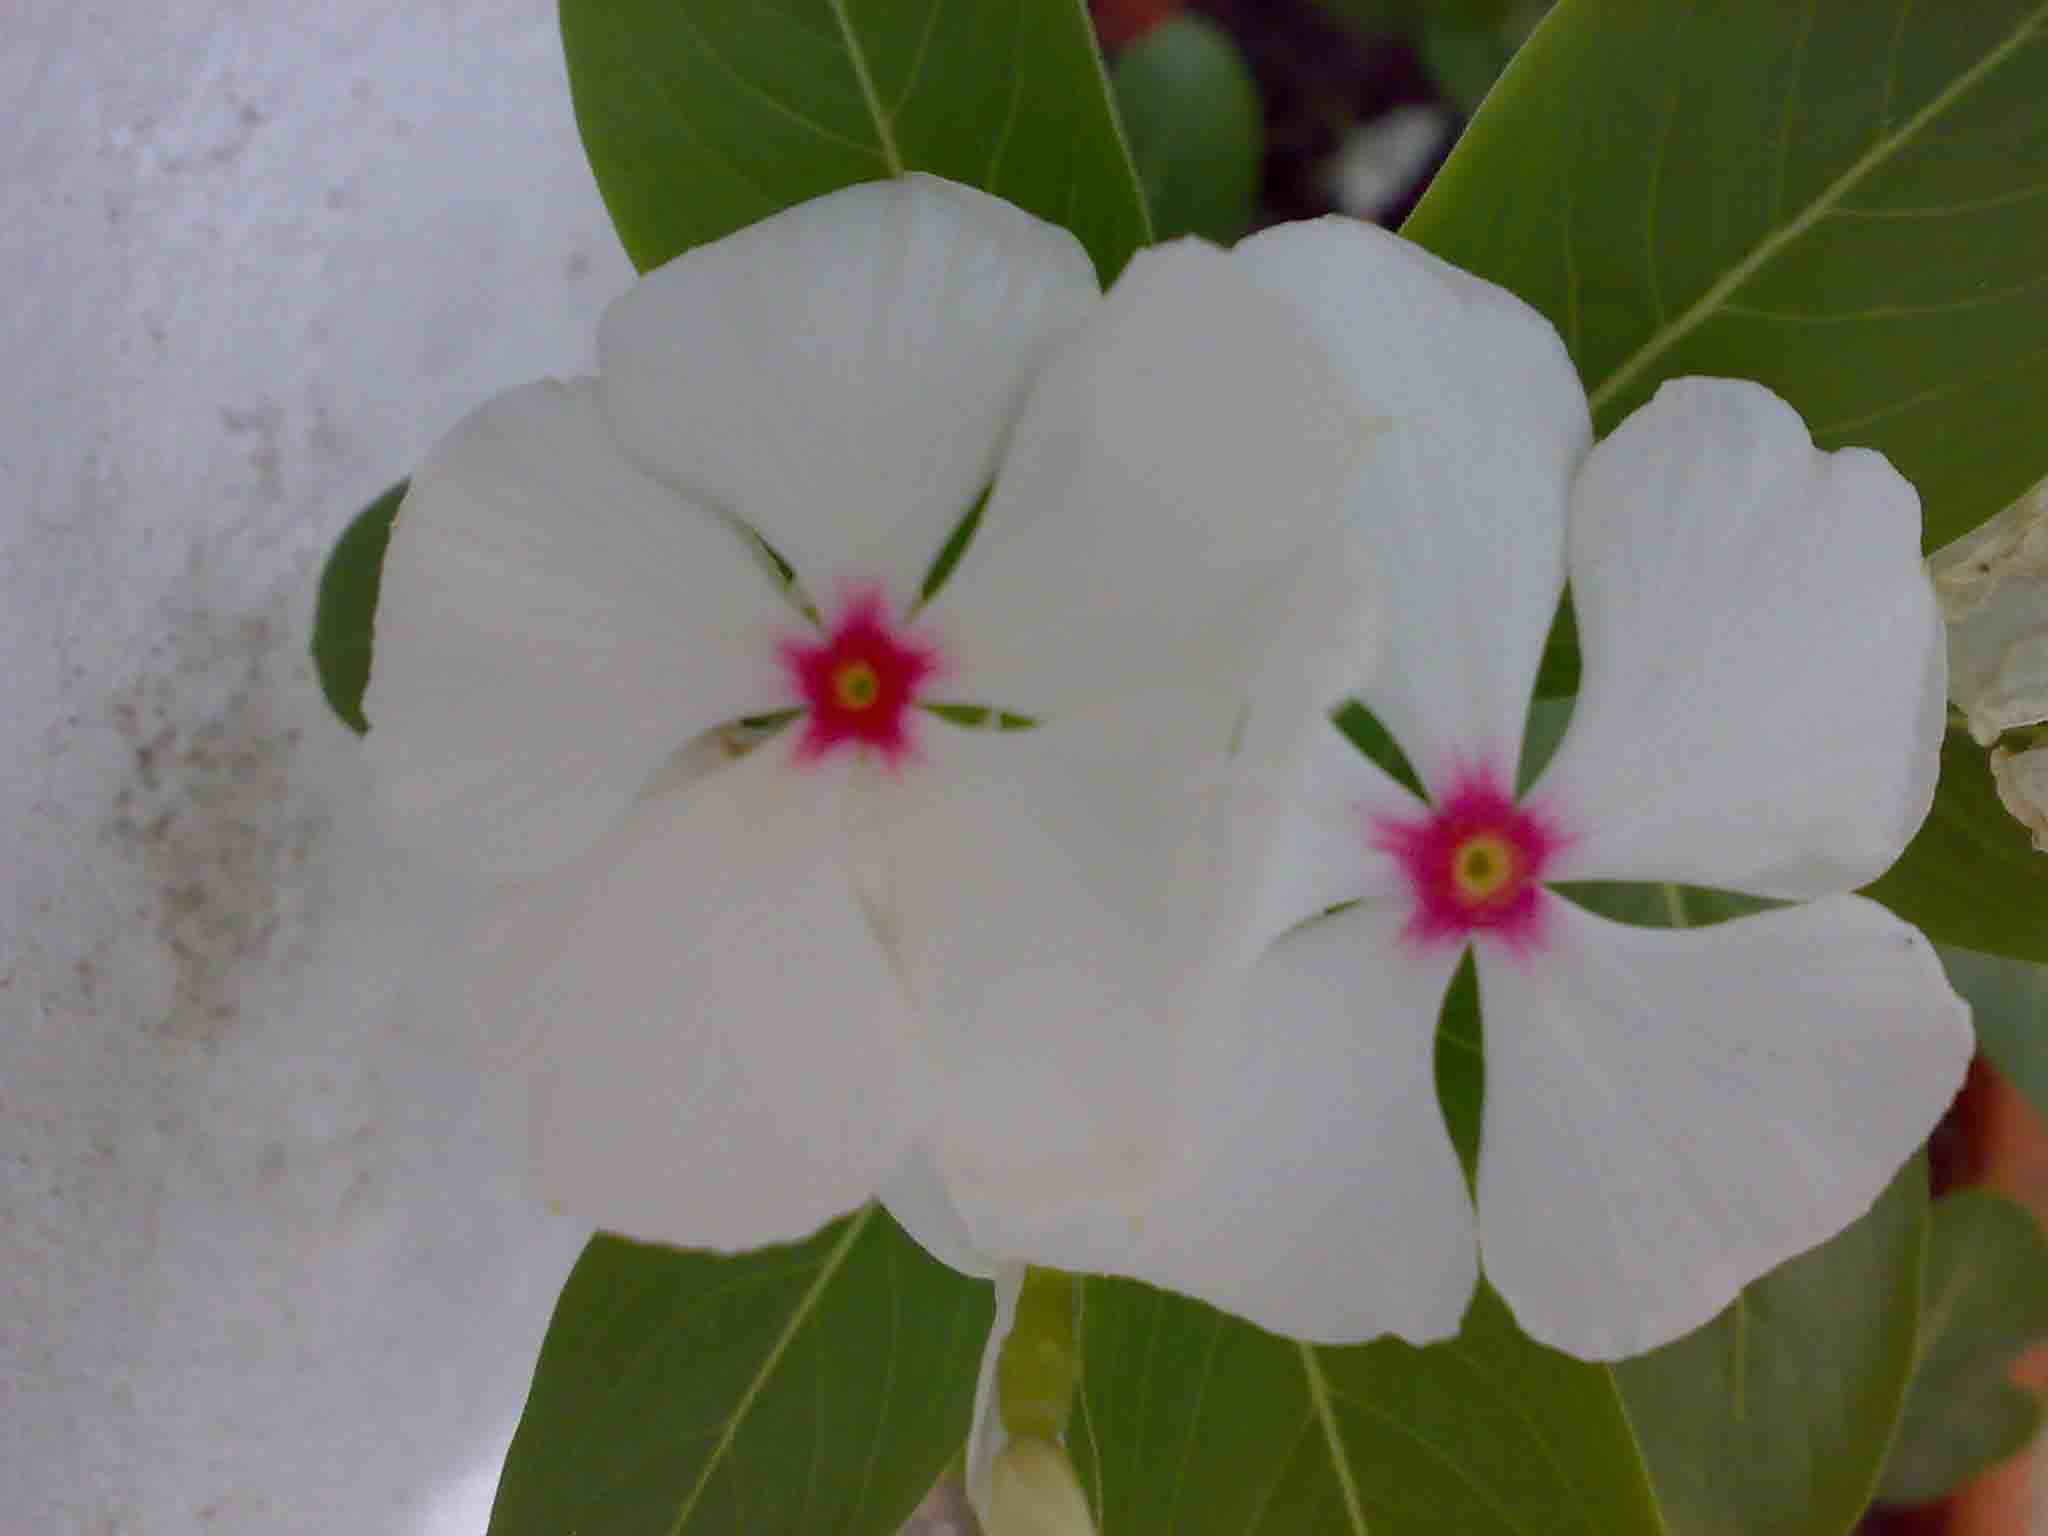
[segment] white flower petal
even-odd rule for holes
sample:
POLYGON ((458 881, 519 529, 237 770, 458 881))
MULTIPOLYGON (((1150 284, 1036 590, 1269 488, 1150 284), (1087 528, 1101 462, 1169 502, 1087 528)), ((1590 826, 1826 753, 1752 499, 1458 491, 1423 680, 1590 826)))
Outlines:
POLYGON ((977 1252, 1058 1265, 1068 1260, 1040 1239, 1073 1208, 1128 1212, 1131 1192, 1150 1188, 1165 1147, 1176 1059, 1205 985, 1233 963, 1251 963, 1242 910, 1257 898, 1256 883, 1218 866, 1251 840, 1229 825, 1234 800, 1219 783, 1237 710, 1228 697, 1191 693, 1148 696, 1026 733, 931 732, 924 786, 875 803, 867 875, 876 908, 888 914, 893 947, 946 1092, 936 1163, 977 1252))
POLYGON ((776 705, 786 691, 775 665, 775 634, 800 625, 736 533, 631 467, 608 441, 589 382, 535 384, 499 397, 473 413, 436 446, 416 476, 393 529, 375 621, 375 662, 364 707, 372 725, 365 747, 402 835, 487 874, 531 874, 579 854, 618 818, 668 755, 712 725, 776 705))
POLYGON ((870 925, 846 863, 845 797, 831 777, 792 769, 781 739, 696 783, 685 793, 645 804, 583 860, 535 888, 534 917, 560 925, 552 936, 528 922, 524 946, 499 942, 466 979, 470 1015, 503 1042, 507 1068, 530 1087, 533 1177, 539 1192, 592 1224, 640 1238, 732 1250, 795 1237, 872 1196, 925 1129, 931 1094, 895 977, 870 925))
POLYGON ((1414 795, 1356 748, 1333 724, 1320 720, 1304 738, 1295 757, 1268 770, 1266 779, 1281 803, 1280 811, 1260 833, 1269 840, 1263 862, 1269 890, 1255 936, 1263 941, 1334 906, 1351 901, 1397 898, 1407 890, 1399 865, 1370 844, 1375 820, 1411 821, 1426 811, 1414 795))
POLYGON ((915 1146, 896 1172, 883 1184, 879 1195, 892 1217, 928 1254, 959 1272, 977 1278, 994 1278, 997 1274, 997 1260, 976 1248, 964 1221, 942 1183, 931 1149, 922 1144, 915 1146))
POLYGON ((1562 901, 1545 948, 1521 962, 1485 944, 1478 950, 1487 1074, 1478 1191, 1485 1272, 1533 1338, 1584 1358, 1617 1358, 1656 1347, 1708 1321, 1746 1284, 1857 1219, 1932 1128, 1959 1086, 1973 1046, 1967 1007, 1953 995, 1926 939, 1873 903, 1844 895, 1685 932, 1619 926, 1562 901))
POLYGON ((1093 310, 1098 288, 1088 257, 1070 234, 978 191, 923 175, 853 186, 789 209, 658 268, 608 309, 598 341, 604 408, 629 452, 657 473, 748 522, 790 562, 820 603, 833 599, 832 583, 854 579, 885 582, 899 609, 912 599, 946 536, 994 475, 1004 438, 1050 345, 1093 310))
POLYGON ((1059 349, 1034 388, 977 534, 933 609, 949 630, 956 696, 1042 718, 1143 689, 1178 684, 1247 689, 1261 676, 1293 676, 1314 707, 1325 707, 1361 676, 1370 658, 1368 555, 1340 518, 1336 495, 1376 428, 1345 403, 1317 349, 1282 304, 1256 291, 1231 257, 1190 240, 1140 253, 1110 294, 1096 324, 1059 349))
POLYGON ((999 1373, 1000 1354, 1013 1328, 1026 1273, 1024 1263, 1003 1264, 995 1274, 995 1314, 978 1373, 976 1396, 965 1460, 965 1487, 970 1504, 984 1525, 991 1519, 993 1466, 1010 1438, 1001 1413, 999 1373))
POLYGON ((1574 493, 1570 570, 1584 658, 1584 686, 1560 751, 1538 789, 1573 834, 1552 877, 1675 881, 1791 898, 1851 889, 1876 877, 1896 858, 1932 804, 1945 711, 1945 651, 1937 606, 1919 558, 1920 515, 1914 490, 1874 452, 1818 452, 1795 411, 1757 384, 1689 378, 1667 384, 1589 456, 1574 493))
POLYGON ((1208 1301, 1278 1333, 1328 1343, 1352 1343, 1390 1331, 1418 1344, 1456 1334, 1478 1273, 1473 1217, 1464 1179, 1440 1115, 1434 1077, 1435 1023, 1461 950, 1448 944, 1417 951, 1398 937, 1404 913, 1394 904, 1365 904, 1309 924, 1273 946, 1253 972, 1243 1028, 1198 1056, 1181 1091, 1183 1153, 1144 1221, 1134 1259, 1106 1253, 1096 1263, 1208 1301))
POLYGON ((1591 438, 1584 394, 1563 343, 1546 320, 1506 291, 1473 278, 1395 236, 1353 220, 1329 219, 1280 227, 1243 242, 1236 257, 1263 287, 1293 305, 1331 353, 1357 412, 1390 421, 1353 482, 1347 502, 1377 567, 1385 608, 1383 653, 1374 675, 1349 680, 1403 747, 1425 785, 1438 792, 1461 763, 1490 754, 1512 776, 1542 646, 1562 588, 1567 499, 1572 475, 1591 438))

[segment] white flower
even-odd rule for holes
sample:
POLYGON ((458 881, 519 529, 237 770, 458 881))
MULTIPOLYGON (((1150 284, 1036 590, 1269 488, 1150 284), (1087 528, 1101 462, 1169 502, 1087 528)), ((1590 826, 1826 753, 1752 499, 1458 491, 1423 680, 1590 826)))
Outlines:
POLYGON ((1431 1047, 1444 990, 1468 948, 1477 966, 1487 1068, 1476 1197, 1478 1245, 1489 1278, 1533 1337, 1586 1358, 1638 1353, 1705 1323, 1745 1283, 1854 1220, 1928 1133, 1958 1086, 1972 1046, 1968 1018, 1922 935, 1851 892, 1895 860, 1931 804, 1945 709, 1943 631, 1918 555, 1918 498, 1876 453, 1817 451, 1794 411, 1760 386, 1699 378, 1671 383, 1589 453, 1585 398, 1555 331, 1515 299, 1375 230, 1325 223, 1274 231, 1238 253, 1261 282, 1317 313, 1360 406, 1395 419, 1352 503, 1387 580, 1387 653, 1359 695, 1398 741, 1432 799, 1424 805, 1332 734, 1300 800, 1322 867, 1296 896, 1304 926, 1275 945, 1254 977, 1243 1051, 1221 1063, 1215 1092, 1251 1101, 1238 1143, 1212 1156, 1208 1217, 1249 1260, 1202 1275, 1215 1297, 1291 1333, 1360 1337, 1387 1327, 1421 1340, 1456 1329, 1476 1260, 1465 1188, 1436 1107, 1431 1047), (1634 928, 1596 917, 1554 887, 1580 880, 1676 882, 1799 903, 1689 932, 1634 928), (1514 796, 1523 727, 1546 631, 1568 574, 1583 653, 1583 687, 1558 754, 1526 794, 1514 796))
MULTIPOLYGON (((1266 925, 1296 923, 1260 960, 1236 1027, 1207 1027, 1172 1089, 1179 1133, 1167 1176, 1122 1228, 1080 1209, 1029 1236, 1070 1268, 1115 1270, 1194 1294, 1282 1333, 1336 1343, 1392 1331, 1421 1343, 1456 1331, 1483 1255, 1488 1277, 1533 1337, 1587 1358, 1634 1354, 1703 1324, 1748 1281, 1852 1221, 1929 1131, 1958 1086, 1972 1043, 1966 1015, 1923 937, 1852 891, 1891 864, 1931 804, 1945 707, 1941 625, 1918 554, 1917 497, 1875 453, 1819 453, 1789 407, 1750 383, 1675 382, 1593 449, 1584 394, 1556 332, 1513 297, 1371 227, 1330 220, 1268 231, 1236 249, 1239 265, 1320 327, 1359 413, 1390 420, 1349 494, 1388 605, 1384 651, 1358 693, 1399 743, 1432 798, 1424 805, 1326 726, 1314 735, 1290 790, 1298 814, 1269 850, 1266 925), (1468 950, 1477 963, 1486 1070, 1476 1217, 1437 1105, 1433 1041, 1446 988, 1468 950), (1554 887, 1591 879, 1692 884, 1802 903, 1687 932, 1626 926, 1593 915, 1554 887), (1537 664, 1568 573, 1584 652, 1583 690, 1558 755, 1527 795, 1513 793, 1537 664)), ((929 1186, 923 1203, 895 1191, 891 1209, 925 1230, 946 1226, 929 1186)))
POLYGON ((1219 252, 1189 243, 1142 254, 1106 300, 1072 237, 976 191, 915 176, 852 188, 785 212, 651 273, 606 314, 596 378, 520 389, 479 409, 431 452, 402 508, 384 570, 367 745, 401 827, 495 874, 526 879, 463 957, 458 985, 502 1082, 527 1099, 536 1183, 573 1215, 639 1237, 732 1249, 800 1235, 900 1177, 939 1180, 967 1207, 1145 1182, 1164 1154, 1168 1079, 1183 1017, 1155 978, 1203 975, 1230 891, 1203 905, 1161 899, 1209 867, 1173 805, 1229 781, 1281 721, 1325 703, 1363 662, 1358 567, 1334 494, 1369 434, 1288 315, 1219 252), (788 711, 796 717, 743 755, 701 753, 687 772, 663 767, 704 732, 788 711), (937 596, 922 595, 942 546, 993 481, 977 531, 937 596), (1029 730, 962 729, 929 709, 984 706, 1038 722, 1029 730), (795 572, 785 591, 760 546, 795 572))

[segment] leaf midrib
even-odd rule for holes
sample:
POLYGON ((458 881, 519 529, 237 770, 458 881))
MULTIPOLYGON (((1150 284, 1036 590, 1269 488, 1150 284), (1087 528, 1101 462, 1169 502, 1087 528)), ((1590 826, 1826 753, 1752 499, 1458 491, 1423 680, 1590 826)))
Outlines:
POLYGON ((905 174, 906 164, 894 134, 893 116, 883 107, 865 51, 853 25, 847 0, 827 0, 838 25, 858 84, 875 126, 882 156, 891 177, 905 174))
POLYGON ((1297 1340, 1296 1345, 1305 1373, 1312 1406, 1322 1429, 1327 1449, 1352 1529, 1356 1536, 1369 1536, 1358 1488, 1331 1406, 1329 1389, 1313 1346, 1297 1340))
POLYGON ((1789 222, 1770 232, 1680 314, 1663 324, 1589 392, 1589 404, 1596 419, 1614 399, 1665 354, 1709 320, 1737 290, 1832 211, 1845 197, 1993 73, 2036 34, 2048 12, 2048 3, 2027 14, 2006 38, 1934 97, 1893 132, 1880 138, 1789 222))
POLYGON ((739 1401, 669 1528, 669 1536, 681 1536, 712 1478, 729 1453, 741 1427, 767 1382, 773 1377, 793 1340, 802 1330, 854 1246, 876 1214, 878 1206, 871 1202, 855 1216, 825 1259, 814 1281, 803 1295, 739 1401))

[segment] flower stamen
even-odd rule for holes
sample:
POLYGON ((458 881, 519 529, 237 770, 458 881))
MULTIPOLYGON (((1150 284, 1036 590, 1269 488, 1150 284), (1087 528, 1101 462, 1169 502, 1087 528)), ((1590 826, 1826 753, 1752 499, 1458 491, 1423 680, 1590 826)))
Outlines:
POLYGON ((1518 950, 1539 942, 1545 896, 1540 880, 1561 839, 1544 814, 1516 803, 1492 771, 1476 768, 1462 774, 1432 812, 1415 820, 1381 819, 1374 824, 1373 845, 1394 857, 1409 881, 1414 907, 1405 932, 1414 941, 1462 940, 1482 931, 1497 934, 1518 950))
POLYGON ((861 589, 852 594, 822 638, 785 639, 779 651, 785 671, 807 717, 797 748, 798 761, 812 764, 843 748, 876 751, 891 768, 898 767, 914 755, 913 714, 925 687, 943 670, 937 648, 895 620, 880 589, 861 589))
POLYGON ((872 663, 857 661, 841 666, 833 677, 833 693, 840 707, 850 711, 864 711, 875 703, 880 691, 880 683, 872 663))

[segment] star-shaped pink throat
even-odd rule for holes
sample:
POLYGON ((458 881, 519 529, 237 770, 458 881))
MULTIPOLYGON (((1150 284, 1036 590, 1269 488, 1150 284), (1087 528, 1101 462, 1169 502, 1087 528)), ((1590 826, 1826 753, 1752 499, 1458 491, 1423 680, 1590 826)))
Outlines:
POLYGON ((813 765, 845 747, 872 749, 894 770, 916 757, 917 748, 912 715, 922 688, 943 671, 939 650, 892 621, 886 596, 878 589, 863 589, 851 594, 821 640, 786 638, 779 647, 780 659, 803 704, 806 718, 795 750, 799 762, 813 765))
POLYGON ((1371 844, 1396 859, 1408 879, 1414 906, 1403 934, 1413 943, 1462 941, 1477 933, 1492 933, 1520 953, 1542 944, 1547 896, 1541 882, 1546 868, 1564 841, 1558 827, 1538 809, 1516 804, 1498 773, 1485 766, 1461 769, 1438 805, 1417 819, 1374 817, 1371 844))

